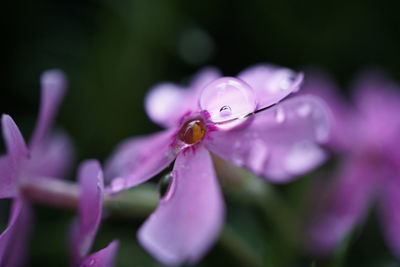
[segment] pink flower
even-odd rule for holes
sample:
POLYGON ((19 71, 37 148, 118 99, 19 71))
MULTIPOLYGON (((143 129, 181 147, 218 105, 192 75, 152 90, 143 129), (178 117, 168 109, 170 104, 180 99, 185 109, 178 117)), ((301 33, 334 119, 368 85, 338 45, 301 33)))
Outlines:
POLYGON ((269 181, 278 182, 287 182, 319 165, 325 158, 325 153, 317 144, 326 140, 329 128, 328 117, 324 106, 318 99, 311 96, 300 96, 281 102, 288 95, 299 90, 303 76, 288 69, 269 65, 259 65, 248 69, 239 74, 237 78, 229 77, 221 77, 218 71, 212 68, 206 69, 197 74, 188 88, 181 87, 170 83, 162 83, 154 87, 148 95, 145 102, 147 112, 153 121, 169 129, 149 136, 131 138, 121 144, 108 162, 105 175, 113 179, 109 191, 114 193, 132 187, 149 179, 167 167, 176 159, 171 175, 172 179, 166 194, 161 200, 159 206, 139 230, 138 236, 141 243, 151 254, 164 263, 174 265, 186 262, 192 263, 198 261, 215 241, 222 226, 224 217, 224 206, 222 196, 213 166, 210 152, 251 170, 269 181))
POLYGON ((355 90, 353 95, 354 105, 351 105, 337 94, 334 84, 325 73, 310 73, 309 77, 304 86, 306 92, 313 93, 324 98, 332 109, 334 116, 330 146, 334 150, 342 155, 344 160, 335 178, 318 187, 317 205, 310 223, 308 233, 309 246, 315 252, 322 254, 327 254, 332 252, 337 244, 345 237, 356 224, 361 222, 365 216, 372 201, 377 201, 383 231, 389 247, 396 256, 400 259, 400 214, 398 206, 400 202, 400 149, 398 139, 400 135, 400 87, 387 78, 382 72, 368 71, 359 76, 354 85, 355 90))

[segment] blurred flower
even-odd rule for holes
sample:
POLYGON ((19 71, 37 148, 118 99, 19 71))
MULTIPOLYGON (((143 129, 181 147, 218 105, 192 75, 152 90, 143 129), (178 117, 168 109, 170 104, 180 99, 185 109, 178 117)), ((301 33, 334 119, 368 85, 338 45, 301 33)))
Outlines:
POLYGON ((100 224, 102 213, 104 191, 103 176, 100 165, 96 160, 90 160, 82 163, 80 167, 78 176, 80 187, 79 218, 74 222, 72 230, 71 246, 72 266, 85 266, 106 267, 113 266, 115 255, 118 248, 118 241, 113 241, 105 248, 88 256, 100 224))
POLYGON ((398 141, 400 134, 400 87, 396 85, 381 73, 374 71, 362 73, 355 83, 354 108, 338 95, 333 84, 325 74, 321 73, 309 74, 304 87, 306 92, 313 93, 322 97, 328 102, 334 114, 332 133, 331 148, 344 156, 339 172, 333 180, 324 185, 324 189, 318 188, 318 203, 308 231, 310 246, 315 252, 326 254, 332 252, 336 245, 348 234, 351 229, 365 217, 372 200, 377 200, 383 230, 389 247, 396 256, 400 258, 400 213, 398 207, 400 200, 400 149, 398 141))
POLYGON ((238 78, 221 77, 217 70, 209 68, 201 71, 187 89, 171 83, 163 83, 154 87, 147 96, 145 103, 147 112, 152 120, 169 129, 153 135, 129 139, 119 146, 107 164, 106 176, 113 178, 110 188, 110 192, 116 192, 136 185, 147 180, 166 168, 176 159, 173 170, 169 176, 171 180, 167 192, 162 198, 158 207, 139 230, 138 236, 141 243, 154 257, 167 264, 176 265, 185 262, 193 263, 200 259, 215 241, 222 226, 224 215, 224 205, 211 159, 210 152, 249 169, 271 181, 278 182, 287 182, 297 175, 305 173, 321 163, 325 158, 325 154, 317 144, 326 140, 329 128, 328 120, 324 107, 316 98, 309 96, 296 97, 278 104, 282 99, 299 89, 304 76, 285 68, 266 65, 260 65, 248 69, 239 74, 238 78))
POLYGON ((20 188, 24 181, 41 177, 60 177, 67 169, 71 160, 72 152, 69 139, 62 133, 49 132, 49 130, 65 90, 66 82, 64 75, 61 71, 55 70, 51 70, 44 73, 41 78, 41 102, 39 116, 30 144, 28 148, 20 131, 10 116, 6 115, 2 115, 2 128, 7 154, 0 156, 0 198, 13 198, 10 217, 7 227, 0 236, 0 266, 21 266, 24 262, 24 257, 31 225, 31 212, 29 203, 24 199, 21 193, 20 188))

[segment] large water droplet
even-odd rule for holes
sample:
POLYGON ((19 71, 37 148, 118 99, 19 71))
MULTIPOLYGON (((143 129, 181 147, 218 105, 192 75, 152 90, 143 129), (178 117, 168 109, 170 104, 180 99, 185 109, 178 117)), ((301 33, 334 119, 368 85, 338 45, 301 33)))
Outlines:
POLYGON ((297 110, 298 115, 304 118, 310 115, 312 110, 311 106, 309 104, 305 103, 301 105, 300 106, 297 110))
POLYGON ((256 110, 256 102, 253 90, 248 84, 238 79, 230 77, 225 77, 216 80, 205 87, 202 92, 200 98, 200 106, 202 110, 206 110, 210 115, 211 122, 220 123, 222 128, 230 128, 245 121, 244 117, 256 110), (244 118, 237 121, 232 121, 238 118, 244 118))

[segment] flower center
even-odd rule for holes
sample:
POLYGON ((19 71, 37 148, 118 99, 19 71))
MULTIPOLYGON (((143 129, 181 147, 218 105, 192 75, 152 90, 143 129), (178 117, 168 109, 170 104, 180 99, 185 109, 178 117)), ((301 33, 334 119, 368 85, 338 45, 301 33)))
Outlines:
POLYGON ((200 141, 204 136, 206 132, 206 127, 204 121, 200 119, 194 119, 188 121, 184 123, 180 130, 178 134, 179 139, 186 143, 187 144, 194 144, 200 141))

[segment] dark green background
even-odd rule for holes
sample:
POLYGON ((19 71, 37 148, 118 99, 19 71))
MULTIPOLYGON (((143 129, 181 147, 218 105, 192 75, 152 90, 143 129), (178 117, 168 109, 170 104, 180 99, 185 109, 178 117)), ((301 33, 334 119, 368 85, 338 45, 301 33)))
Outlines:
MULTIPOLYGON (((272 1, 144 1, 91 1, 87 0, 63 1, 26 0, 1 3, 1 52, 0 112, 11 114, 28 138, 37 114, 39 91, 38 80, 41 72, 50 68, 61 68, 68 74, 70 86, 57 123, 71 135, 77 147, 78 159, 93 158, 105 159, 119 141, 128 136, 149 133, 160 129, 146 117, 143 106, 144 95, 152 85, 162 80, 185 81, 203 65, 216 65, 227 75, 233 75, 251 64, 262 62, 269 62, 298 69, 311 65, 322 66, 334 74, 342 86, 346 85, 360 68, 371 65, 377 65, 383 67, 396 78, 400 80, 400 2, 395 0, 368 1, 290 1, 286 0, 272 1), (188 55, 194 56, 194 61, 186 59, 182 52, 182 45, 188 55)), ((66 265, 66 230, 72 215, 41 207, 37 217, 37 226, 32 243, 31 265, 43 266, 43 261, 49 266, 66 265)), ((141 266, 156 265, 135 242, 135 232, 141 221, 111 221, 106 222, 96 245, 98 249, 115 236, 124 239, 118 262, 120 266, 141 266)), ((373 219, 368 225, 372 230, 363 236, 367 243, 360 241, 349 258, 349 262, 376 264, 384 259, 394 264, 383 245, 377 226, 373 219), (367 251, 369 257, 360 256, 367 251)), ((217 246, 202 264, 232 264, 229 255, 219 251, 217 246)), ((229 211, 234 217, 249 209, 233 203, 229 211)), ((271 245, 277 252, 280 246, 268 240, 268 236, 257 241, 264 244, 266 252, 271 245)), ((268 225, 261 225, 254 214, 247 216, 255 222, 245 222, 243 228, 254 223, 263 231, 268 225)), ((295 266, 309 266, 312 259, 302 255, 295 266)), ((288 195, 302 187, 301 181, 294 184, 288 195)), ((260 236, 260 232, 256 232, 253 236, 260 236)))

